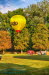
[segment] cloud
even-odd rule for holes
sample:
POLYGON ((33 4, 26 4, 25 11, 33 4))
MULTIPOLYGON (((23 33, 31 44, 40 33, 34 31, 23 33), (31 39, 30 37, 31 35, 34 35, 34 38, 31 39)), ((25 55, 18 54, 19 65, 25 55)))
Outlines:
POLYGON ((20 0, 23 2, 27 2, 31 0, 29 0, 20 0))
POLYGON ((34 4, 38 2, 38 1, 42 1, 40 0, 0 0, 0 12, 5 13, 9 12, 7 11, 12 11, 19 8, 24 8, 30 5, 30 4, 34 4))
POLYGON ((0 9, 4 8, 3 7, 3 5, 0 5, 0 9))
POLYGON ((12 11, 18 8, 18 7, 9 6, 5 6, 5 7, 1 5, 0 6, 0 12, 5 13, 9 12, 7 11, 12 11))
POLYGON ((20 1, 26 2, 26 0, 22 0, 20 1))

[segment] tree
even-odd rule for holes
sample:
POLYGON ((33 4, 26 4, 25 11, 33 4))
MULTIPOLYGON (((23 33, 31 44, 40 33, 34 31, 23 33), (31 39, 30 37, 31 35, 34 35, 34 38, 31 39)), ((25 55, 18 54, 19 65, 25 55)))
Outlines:
POLYGON ((40 24, 36 26, 36 29, 33 35, 32 36, 32 40, 33 46, 32 47, 36 49, 42 50, 49 49, 49 42, 48 37, 49 37, 48 33, 48 29, 45 25, 41 24, 40 24))
POLYGON ((13 36, 15 36, 14 40, 14 44, 15 50, 21 50, 21 52, 29 46, 29 39, 30 33, 29 35, 28 29, 24 28, 21 33, 15 33, 15 35, 13 36))
POLYGON ((12 45, 11 42, 11 38, 9 32, 8 32, 4 30, 0 30, 0 50, 4 51, 2 52, 4 53, 6 49, 10 49, 12 45))
POLYGON ((46 19, 47 23, 49 23, 49 14, 47 14, 46 19))
POLYGON ((49 13, 49 0, 43 0, 43 1, 38 3, 39 8, 40 8, 43 15, 42 15, 45 21, 45 23, 47 23, 46 18, 49 13))

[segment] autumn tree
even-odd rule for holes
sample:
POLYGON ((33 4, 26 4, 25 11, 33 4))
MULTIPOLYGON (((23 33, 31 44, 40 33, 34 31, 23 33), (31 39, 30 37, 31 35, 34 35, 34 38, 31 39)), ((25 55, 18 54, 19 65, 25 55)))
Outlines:
POLYGON ((40 50, 44 50, 49 49, 49 43, 48 36, 49 38, 48 29, 45 25, 41 24, 40 24, 36 26, 36 29, 33 35, 32 36, 32 41, 33 45, 32 48, 39 49, 40 50))
POLYGON ((3 55, 6 49, 10 49, 12 45, 11 44, 11 38, 9 32, 4 30, 0 30, 0 50, 4 51, 3 52, 3 55))

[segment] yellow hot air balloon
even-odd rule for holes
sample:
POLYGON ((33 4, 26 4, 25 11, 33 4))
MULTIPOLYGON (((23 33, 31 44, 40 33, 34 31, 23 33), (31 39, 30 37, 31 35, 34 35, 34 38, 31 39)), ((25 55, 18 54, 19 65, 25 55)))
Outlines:
POLYGON ((20 15, 14 15, 10 20, 11 25, 14 30, 16 30, 16 32, 20 32, 25 26, 26 24, 26 20, 24 16, 20 15))

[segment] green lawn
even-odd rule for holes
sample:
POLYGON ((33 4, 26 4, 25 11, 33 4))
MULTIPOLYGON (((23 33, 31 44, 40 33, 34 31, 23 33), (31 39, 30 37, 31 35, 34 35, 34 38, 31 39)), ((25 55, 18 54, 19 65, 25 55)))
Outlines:
MULTIPOLYGON (((26 73, 28 74, 23 74, 25 73, 21 74, 17 74, 18 75, 49 75, 49 56, 43 55, 33 55, 31 56, 23 54, 6 54, 4 55, 3 55, 1 60, 0 61, 0 71, 6 70, 7 69, 11 69, 9 68, 14 69, 15 69, 19 71, 20 71, 20 70, 25 72, 26 70, 27 72, 26 73)), ((1 73, 0 75, 2 75, 1 73)), ((14 75, 13 73, 12 75, 14 75)), ((6 75, 7 75, 7 74, 6 73, 6 75)), ((9 73, 9 75, 10 75, 10 74, 9 73)), ((15 75, 16 75, 16 74, 15 74, 15 75)))

